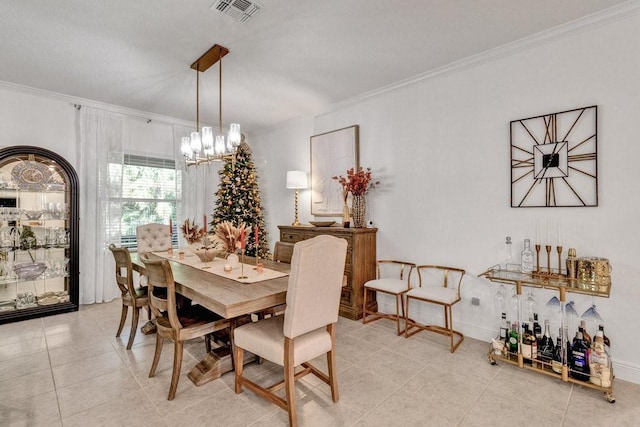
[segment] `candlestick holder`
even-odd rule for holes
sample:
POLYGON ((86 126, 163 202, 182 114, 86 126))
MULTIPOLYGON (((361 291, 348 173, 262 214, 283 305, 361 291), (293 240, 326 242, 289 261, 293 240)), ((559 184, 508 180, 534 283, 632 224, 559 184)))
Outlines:
POLYGON ((536 258, 536 272, 539 273, 540 271, 540 253, 541 245, 539 244, 535 244, 536 258))
POLYGON ((241 262, 240 260, 241 266, 241 275, 237 278, 240 279, 247 279, 248 277, 244 275, 244 256, 245 250, 243 247, 241 250, 241 262))
POLYGON ((563 248, 560 244, 556 248, 558 256, 558 274, 561 275, 562 271, 562 265, 561 256, 563 248))
POLYGON ((550 245, 546 245, 545 247, 547 254, 547 273, 550 274, 551 274, 550 256, 552 248, 552 246, 550 245))

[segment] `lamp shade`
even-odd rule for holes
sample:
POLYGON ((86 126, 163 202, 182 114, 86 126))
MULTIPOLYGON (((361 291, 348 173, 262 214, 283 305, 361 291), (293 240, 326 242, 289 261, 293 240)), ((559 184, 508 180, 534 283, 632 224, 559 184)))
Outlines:
POLYGON ((305 189, 308 185, 307 180, 307 176, 306 172, 302 171, 288 171, 286 179, 286 188, 291 189, 305 189))

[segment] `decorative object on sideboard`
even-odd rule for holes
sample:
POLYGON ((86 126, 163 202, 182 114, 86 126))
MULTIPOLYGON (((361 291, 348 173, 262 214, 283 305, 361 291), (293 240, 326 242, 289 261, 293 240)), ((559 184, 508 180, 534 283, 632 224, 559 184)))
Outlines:
POLYGON ((190 137, 184 136, 181 141, 181 152, 188 166, 203 164, 207 164, 213 161, 220 161, 226 158, 234 157, 241 140, 240 125, 236 123, 231 123, 227 138, 222 133, 222 58, 230 51, 224 47, 216 44, 194 62, 190 67, 196 71, 196 130, 192 132, 190 137), (219 114, 218 131, 221 133, 214 138, 212 126, 205 126, 200 129, 199 114, 199 74, 205 71, 215 63, 219 63, 219 114))
POLYGON ((587 207, 598 206, 597 165, 597 105, 512 121, 510 123, 511 179, 511 207, 587 207))
POLYGON ((306 172, 302 171, 288 171, 286 177, 286 189, 295 189, 295 219, 292 225, 295 226, 299 226, 301 225, 298 219, 298 205, 299 189, 305 189, 308 187, 307 176, 306 172))
POLYGON ((344 204, 338 183, 331 178, 350 168, 357 168, 359 164, 358 156, 359 144, 359 125, 354 125, 348 127, 312 136, 310 140, 311 164, 310 182, 311 192, 311 214, 315 216, 324 216, 341 217, 344 204))
POLYGON ((371 168, 366 168, 358 167, 357 171, 353 168, 348 169, 346 177, 341 175, 333 176, 332 179, 337 181, 342 187, 343 194, 348 193, 353 194, 351 214, 353 218, 354 228, 362 228, 366 227, 366 204, 365 195, 370 189, 374 189, 381 182, 372 180, 371 168))

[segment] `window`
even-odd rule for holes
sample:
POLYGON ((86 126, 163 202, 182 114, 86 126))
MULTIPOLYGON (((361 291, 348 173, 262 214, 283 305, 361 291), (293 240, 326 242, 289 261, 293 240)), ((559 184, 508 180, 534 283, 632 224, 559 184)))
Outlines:
MULTIPOLYGON (((136 227, 148 223, 168 223, 171 217, 175 228, 176 222, 176 213, 182 198, 181 193, 182 171, 175 168, 175 161, 134 155, 125 154, 123 165, 113 163, 108 166, 111 179, 117 179, 121 177, 122 183, 121 197, 110 197, 113 212, 119 210, 119 215, 112 216, 113 220, 111 226, 118 227, 121 245, 130 248, 136 248, 136 227)), ((173 243, 177 245, 177 233, 173 232, 173 243)))

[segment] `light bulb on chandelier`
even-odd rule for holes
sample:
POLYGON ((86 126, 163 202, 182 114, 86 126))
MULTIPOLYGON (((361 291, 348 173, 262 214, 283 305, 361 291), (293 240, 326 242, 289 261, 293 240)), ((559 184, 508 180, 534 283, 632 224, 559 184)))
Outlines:
POLYGON ((226 140, 222 132, 222 57, 229 53, 228 49, 216 44, 190 66, 196 70, 196 131, 192 132, 190 137, 182 137, 180 149, 185 161, 188 166, 209 163, 213 161, 219 161, 230 158, 234 158, 241 141, 240 125, 236 123, 231 123, 226 140), (200 129, 199 116, 199 73, 204 71, 217 62, 219 62, 219 130, 221 134, 214 136, 212 127, 206 126, 200 129))

